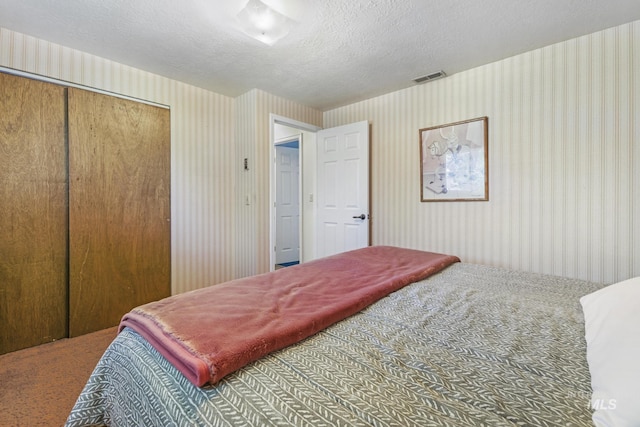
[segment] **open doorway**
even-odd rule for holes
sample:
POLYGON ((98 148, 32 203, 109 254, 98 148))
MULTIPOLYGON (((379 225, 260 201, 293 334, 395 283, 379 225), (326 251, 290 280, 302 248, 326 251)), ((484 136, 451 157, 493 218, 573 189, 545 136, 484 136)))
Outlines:
POLYGON ((270 167, 270 262, 271 270, 314 259, 315 243, 314 239, 315 209, 314 203, 315 185, 315 174, 316 132, 321 129, 316 126, 273 114, 270 117, 271 128, 270 167), (287 172, 287 168, 293 167, 294 172, 287 172), (297 245, 294 250, 292 242, 297 240, 297 245), (286 258, 293 258, 297 250, 297 260, 286 258), (293 178, 297 170, 297 179, 293 178))
POLYGON ((298 248, 298 262, 303 263, 317 258, 370 245, 369 184, 369 125, 367 120, 326 129, 271 114, 270 167, 270 270, 276 270, 276 262, 278 227, 276 169, 276 147, 298 139, 298 248))
POLYGON ((275 203, 275 220, 276 224, 275 237, 275 268, 277 269, 299 264, 300 260, 300 162, 300 144, 301 134, 292 139, 278 140, 275 144, 275 182, 276 186, 275 203))

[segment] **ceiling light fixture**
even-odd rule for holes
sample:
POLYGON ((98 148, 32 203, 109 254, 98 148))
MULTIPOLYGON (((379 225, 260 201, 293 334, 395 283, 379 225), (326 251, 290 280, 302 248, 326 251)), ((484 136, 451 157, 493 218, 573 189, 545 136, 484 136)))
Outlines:
POLYGON ((291 19, 271 8, 260 0, 249 0, 246 6, 238 13, 237 18, 241 30, 246 34, 268 45, 272 45, 280 39, 288 34, 293 23, 291 19))

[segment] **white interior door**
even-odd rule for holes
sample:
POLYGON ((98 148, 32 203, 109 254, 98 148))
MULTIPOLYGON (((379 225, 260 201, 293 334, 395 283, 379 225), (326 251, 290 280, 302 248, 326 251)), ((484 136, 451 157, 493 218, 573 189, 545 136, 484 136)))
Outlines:
POLYGON ((354 249, 369 246, 369 128, 367 120, 338 127, 320 130, 317 135, 317 237, 316 257, 322 257, 354 249))
POLYGON ((299 182, 299 149, 282 146, 276 146, 276 230, 276 264, 290 263, 300 260, 299 235, 300 226, 299 182))

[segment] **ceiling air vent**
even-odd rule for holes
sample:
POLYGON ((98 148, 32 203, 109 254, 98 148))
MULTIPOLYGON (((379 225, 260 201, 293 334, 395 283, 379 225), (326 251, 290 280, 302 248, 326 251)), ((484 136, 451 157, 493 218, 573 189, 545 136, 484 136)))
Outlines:
POLYGON ((443 71, 438 71, 425 76, 419 77, 412 80, 416 83, 422 83, 442 78, 446 76, 446 73, 443 71))

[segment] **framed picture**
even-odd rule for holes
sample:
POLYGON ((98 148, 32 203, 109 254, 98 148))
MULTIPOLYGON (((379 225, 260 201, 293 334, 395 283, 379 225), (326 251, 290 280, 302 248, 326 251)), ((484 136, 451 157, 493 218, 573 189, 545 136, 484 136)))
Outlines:
POLYGON ((482 117, 449 124, 427 128, 419 129, 421 168, 421 202, 458 201, 488 201, 488 117, 482 117))

